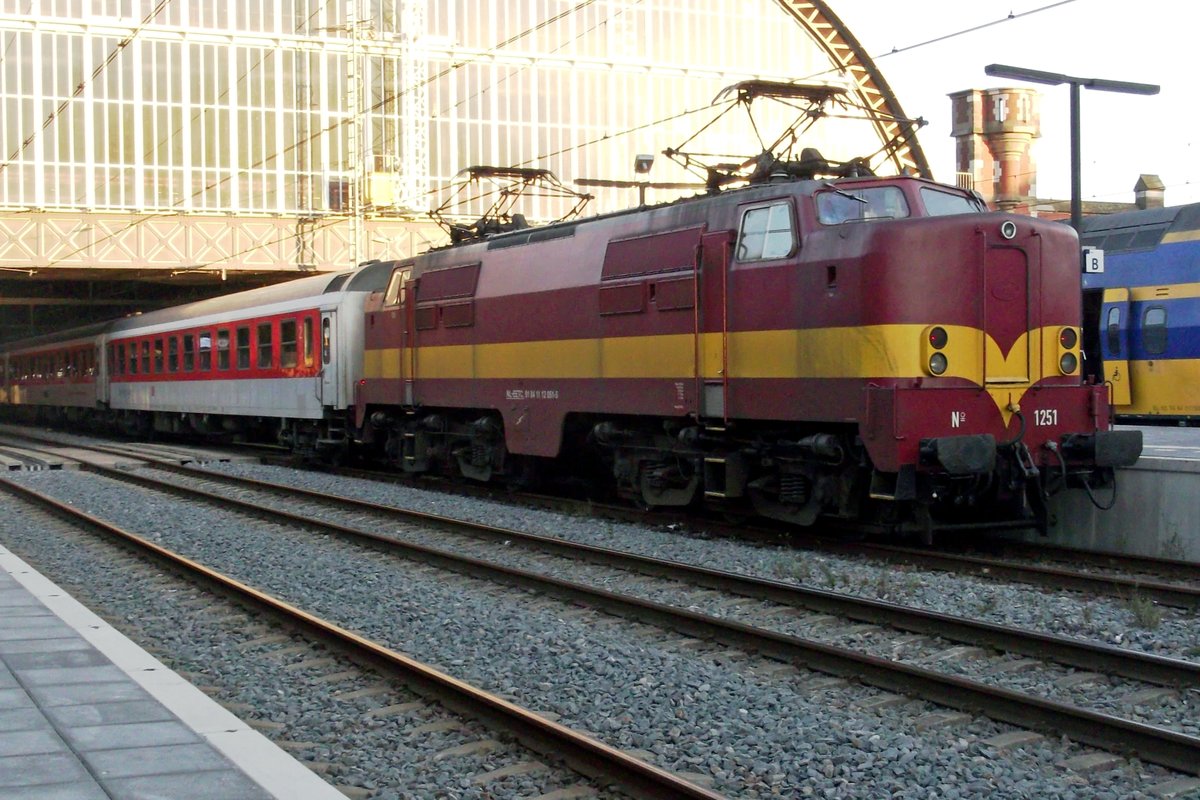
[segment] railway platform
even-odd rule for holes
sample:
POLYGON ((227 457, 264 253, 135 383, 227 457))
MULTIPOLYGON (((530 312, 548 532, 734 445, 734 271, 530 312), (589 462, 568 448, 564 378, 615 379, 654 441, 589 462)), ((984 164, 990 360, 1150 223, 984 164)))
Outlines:
POLYGON ((0 796, 10 800, 119 800, 155 797, 186 797, 195 800, 283 800, 345 800, 345 796, 124 636, 10 551, 0 546, 0 796))
MULTIPOLYGON (((1118 471, 1116 500, 1111 510, 1099 511, 1084 492, 1062 492, 1051 499, 1051 510, 1057 518, 1049 533, 1049 541, 1073 547, 1200 562, 1200 457, 1200 428, 1154 427, 1142 427, 1144 442, 1143 456, 1132 467, 1118 471)), ((1112 499, 1111 490, 1096 491, 1096 500, 1103 505, 1112 499)), ((1029 541, 1039 540, 1036 533, 1022 534, 1029 541)))

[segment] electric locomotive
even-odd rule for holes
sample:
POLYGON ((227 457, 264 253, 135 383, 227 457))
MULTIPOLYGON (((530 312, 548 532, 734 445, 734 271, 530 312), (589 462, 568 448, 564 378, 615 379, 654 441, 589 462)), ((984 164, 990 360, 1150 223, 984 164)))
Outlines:
POLYGON ((1103 484, 1140 455, 1140 432, 1110 430, 1107 388, 1081 383, 1078 240, 1068 226, 991 211, 971 192, 912 177, 876 178, 808 151, 798 161, 770 163, 765 180, 671 204, 533 229, 513 228, 395 264, 388 288, 367 300, 364 369, 355 404, 363 442, 408 472, 448 469, 475 479, 514 478, 598 459, 616 492, 646 506, 708 505, 806 525, 826 516, 923 531, 984 521, 1045 527, 1047 494, 1067 484, 1103 484))

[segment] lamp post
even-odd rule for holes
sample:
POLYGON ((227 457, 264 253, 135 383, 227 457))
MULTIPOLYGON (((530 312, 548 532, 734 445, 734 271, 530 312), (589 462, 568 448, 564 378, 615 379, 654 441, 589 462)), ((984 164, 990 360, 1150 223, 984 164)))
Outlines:
POLYGON ((1161 90, 1158 85, 1069 76, 1064 74, 998 64, 990 64, 983 69, 988 76, 1009 78, 1043 84, 1056 85, 1066 83, 1070 85, 1070 138, 1071 160, 1071 225, 1078 233, 1081 226, 1081 165, 1080 142, 1080 87, 1105 91, 1145 95, 1155 95, 1161 90))

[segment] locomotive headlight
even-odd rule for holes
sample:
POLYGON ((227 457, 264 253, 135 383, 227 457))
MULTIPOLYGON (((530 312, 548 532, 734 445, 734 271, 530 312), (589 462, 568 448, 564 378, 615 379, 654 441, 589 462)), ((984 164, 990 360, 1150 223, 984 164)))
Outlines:
POLYGON ((923 329, 924 340, 921 346, 922 359, 925 365, 925 370, 929 375, 940 376, 948 370, 948 357, 942 350, 948 345, 949 335, 947 328, 939 325, 935 325, 923 329))
POLYGON ((1068 352, 1062 355, 1059 362, 1060 370, 1064 375, 1069 375, 1074 373, 1078 366, 1078 360, 1074 353, 1068 352))
POLYGON ((1007 220, 1000 225, 1000 233, 1003 238, 1007 240, 1011 240, 1016 236, 1017 230, 1016 223, 1011 220, 1007 220))
POLYGON ((1063 349, 1073 350, 1078 342, 1078 334, 1074 328, 1063 328, 1060 333, 1059 338, 1059 342, 1063 349))

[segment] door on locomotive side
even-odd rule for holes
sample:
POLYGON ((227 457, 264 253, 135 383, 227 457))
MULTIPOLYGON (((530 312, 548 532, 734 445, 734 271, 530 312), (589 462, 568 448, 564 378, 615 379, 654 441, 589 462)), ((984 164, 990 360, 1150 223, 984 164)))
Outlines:
MULTIPOLYGON (((406 405, 413 405, 413 382, 415 375, 415 353, 413 335, 411 299, 415 295, 413 283, 411 279, 413 266, 408 264, 398 267, 393 271, 386 291, 384 305, 397 308, 398 320, 397 332, 398 338, 396 354, 395 374, 399 376, 402 388, 402 402, 406 405)), ((385 376, 391 374, 391 369, 384 369, 385 376)))
POLYGON ((1110 390, 1110 403, 1115 406, 1128 406, 1132 401, 1131 375, 1129 364, 1130 293, 1127 288, 1104 289, 1101 313, 1101 350, 1104 368, 1104 379, 1110 390))
POLYGON ((696 316, 698 349, 701 354, 699 376, 701 384, 698 391, 701 416, 725 421, 727 417, 728 373, 728 334, 727 323, 728 313, 726 293, 728 281, 729 259, 735 236, 735 231, 718 231, 702 235, 699 280, 699 312, 696 316))

